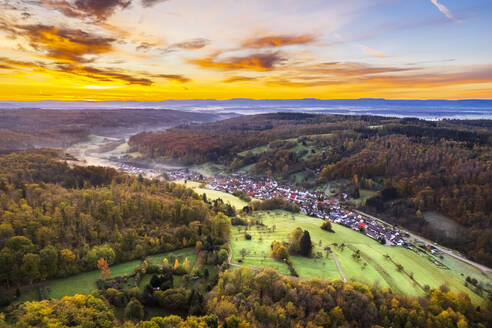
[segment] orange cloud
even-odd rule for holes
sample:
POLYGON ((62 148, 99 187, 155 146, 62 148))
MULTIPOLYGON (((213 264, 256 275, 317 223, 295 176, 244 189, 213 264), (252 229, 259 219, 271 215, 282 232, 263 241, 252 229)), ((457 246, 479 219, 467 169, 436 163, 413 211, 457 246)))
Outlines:
POLYGON ((66 29, 43 25, 27 25, 25 26, 17 26, 17 34, 22 35, 28 39, 29 43, 34 49, 44 51, 48 58, 69 62, 86 62, 90 60, 84 57, 87 55, 95 55, 109 52, 113 49, 112 45, 115 39, 96 36, 90 34, 84 31, 76 29, 66 29))
POLYGON ((159 78, 176 81, 182 83, 186 83, 191 81, 192 80, 188 78, 181 75, 175 74, 155 74, 150 76, 153 76, 151 77, 159 78))
POLYGON ((109 68, 99 68, 68 63, 63 63, 47 64, 43 62, 32 62, 18 61, 0 57, 0 65, 5 66, 5 69, 15 70, 18 72, 22 72, 26 69, 51 76, 55 76, 61 74, 68 74, 74 78, 83 78, 103 82, 117 82, 132 85, 138 85, 149 86, 154 83, 151 79, 152 75, 144 73, 125 73, 109 68))
POLYGON ((293 36, 285 35, 278 35, 254 38, 247 40, 242 43, 242 46, 246 48, 256 48, 279 47, 291 45, 308 44, 314 42, 316 39, 314 35, 308 34, 293 36))
POLYGON ((258 53, 240 57, 230 57, 222 59, 217 58, 217 55, 202 58, 190 59, 189 62, 203 68, 206 68, 222 70, 242 70, 265 71, 273 70, 276 66, 284 61, 283 57, 277 52, 273 53, 258 53))
POLYGON ((223 81, 223 82, 228 83, 243 82, 254 81, 259 80, 255 77, 237 76, 233 76, 224 80, 223 81))

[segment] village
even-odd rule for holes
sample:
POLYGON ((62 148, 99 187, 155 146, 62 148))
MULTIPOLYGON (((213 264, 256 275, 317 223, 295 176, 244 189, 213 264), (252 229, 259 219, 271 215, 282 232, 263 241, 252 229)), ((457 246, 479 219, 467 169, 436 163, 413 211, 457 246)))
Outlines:
MULTIPOLYGON (((342 207, 339 198, 335 197, 328 197, 324 194, 320 192, 315 192, 299 189, 295 189, 285 185, 279 185, 275 179, 269 177, 257 178, 253 178, 246 175, 237 174, 225 175, 218 175, 212 178, 202 176, 185 169, 167 171, 166 175, 169 180, 196 181, 208 184, 208 189, 224 192, 231 194, 235 192, 239 191, 248 195, 253 199, 264 200, 281 197, 297 204, 302 212, 306 215, 324 220, 329 220, 334 223, 339 224, 360 232, 381 243, 380 244, 401 246, 407 248, 411 247, 404 238, 405 233, 390 225, 382 223, 342 207)), ((345 200, 348 195, 341 193, 340 197, 345 200)))

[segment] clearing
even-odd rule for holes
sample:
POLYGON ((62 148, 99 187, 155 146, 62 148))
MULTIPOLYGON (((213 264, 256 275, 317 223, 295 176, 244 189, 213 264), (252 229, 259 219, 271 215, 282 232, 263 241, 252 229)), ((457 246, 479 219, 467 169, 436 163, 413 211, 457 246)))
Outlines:
POLYGON ((436 288, 444 284, 456 292, 466 292, 475 303, 481 302, 482 298, 464 285, 466 276, 474 277, 485 286, 492 282, 491 278, 483 275, 480 271, 465 263, 445 254, 441 255, 442 259, 423 252, 414 251, 400 247, 382 245, 367 236, 348 228, 333 223, 334 234, 320 229, 322 220, 301 214, 295 214, 279 211, 255 212, 254 217, 264 225, 250 226, 246 232, 252 236, 252 240, 245 240, 245 226, 233 226, 232 243, 233 254, 231 263, 249 265, 257 267, 272 267, 285 274, 290 274, 287 265, 276 261, 270 256, 270 246, 272 241, 288 241, 289 234, 298 227, 309 231, 314 245, 313 253, 318 258, 308 258, 291 256, 291 261, 301 278, 342 279, 333 256, 325 247, 329 246, 338 259, 342 271, 347 279, 390 288, 397 292, 417 296, 425 295, 424 289, 427 284, 431 288, 436 288), (360 250, 360 259, 356 260, 352 255, 356 250, 360 250), (396 264, 402 265, 399 269, 396 264), (344 247, 339 246, 344 243, 344 247), (242 262, 237 261, 242 258, 242 262))
MULTIPOLYGON (((97 289, 96 282, 100 277, 100 271, 95 270, 64 278, 58 279, 47 282, 41 287, 23 291, 19 299, 15 300, 15 304, 23 302, 36 300, 40 300, 40 289, 43 289, 46 298, 61 298, 65 296, 71 296, 77 294, 89 294, 97 289)), ((193 248, 186 248, 180 250, 148 256, 147 258, 154 264, 160 264, 164 258, 173 255, 181 262, 187 257, 191 265, 195 264, 196 256, 193 248)), ((138 260, 127 262, 111 266, 111 277, 115 277, 132 274, 134 268, 142 261, 138 260)))

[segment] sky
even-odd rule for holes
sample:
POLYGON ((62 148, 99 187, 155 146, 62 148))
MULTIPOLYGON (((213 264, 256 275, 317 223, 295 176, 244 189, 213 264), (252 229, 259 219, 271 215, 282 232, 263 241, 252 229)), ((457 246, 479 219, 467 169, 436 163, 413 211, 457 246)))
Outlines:
POLYGON ((115 100, 219 99, 242 98, 269 99, 309 98, 332 99, 355 98, 420 99, 492 99, 492 2, 488 0, 180 0, 0 0, 0 100, 79 100, 92 101, 115 100))

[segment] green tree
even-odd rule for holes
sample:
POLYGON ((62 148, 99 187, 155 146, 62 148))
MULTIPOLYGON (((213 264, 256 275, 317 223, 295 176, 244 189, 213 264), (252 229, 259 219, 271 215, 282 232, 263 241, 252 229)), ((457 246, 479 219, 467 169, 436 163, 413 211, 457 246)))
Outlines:
POLYGON ((302 237, 300 241, 300 254, 307 257, 311 256, 312 250, 313 248, 309 232, 306 230, 305 230, 302 237))
POLYGON ((214 244, 222 244, 229 240, 231 232, 231 225, 230 220, 227 216, 222 213, 218 213, 217 215, 210 220, 211 227, 211 231, 210 231, 214 244))
POLYGON ((39 255, 31 253, 28 253, 24 255, 22 263, 21 270, 22 273, 24 278, 26 279, 32 284, 33 281, 38 280, 41 278, 41 274, 40 270, 41 264, 41 259, 39 255))
POLYGON ((40 251, 41 265, 41 270, 43 277, 43 279, 55 277, 58 271, 58 251, 53 245, 48 245, 40 251))
POLYGON ((100 258, 104 258, 108 265, 112 265, 114 262, 116 255, 113 249, 108 245, 103 245, 99 246, 94 247, 87 253, 86 260, 88 267, 92 269, 96 269, 97 267, 97 263, 100 258))
POLYGON ((144 317, 144 309, 142 305, 136 298, 132 298, 125 308, 124 315, 126 319, 138 321, 142 320, 144 317))

